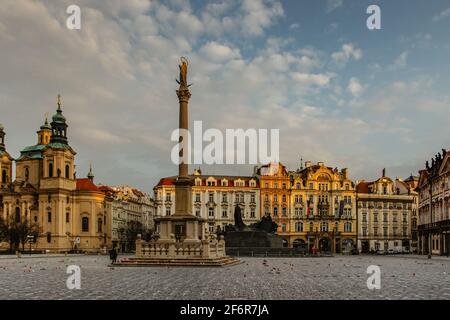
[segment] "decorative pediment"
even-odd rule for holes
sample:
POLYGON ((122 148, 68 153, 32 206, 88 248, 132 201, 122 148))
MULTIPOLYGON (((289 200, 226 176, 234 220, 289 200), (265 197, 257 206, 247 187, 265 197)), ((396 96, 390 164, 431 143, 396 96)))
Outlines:
POLYGON ((440 168, 439 170, 439 174, 442 174, 450 171, 450 154, 448 151, 445 155, 440 168))

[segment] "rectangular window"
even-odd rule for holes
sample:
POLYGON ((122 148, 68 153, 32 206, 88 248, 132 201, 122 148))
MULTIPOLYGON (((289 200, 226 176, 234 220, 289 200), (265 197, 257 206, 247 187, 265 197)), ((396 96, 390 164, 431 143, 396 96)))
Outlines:
POLYGON ((282 210, 282 216, 285 217, 287 216, 287 211, 286 207, 283 207, 282 210))
POLYGON ((47 219, 49 223, 52 222, 52 213, 50 212, 48 212, 48 219, 47 219))
POLYGON ((287 228, 285 223, 283 223, 282 226, 282 232, 286 232, 287 228))
POLYGON ((255 218, 255 208, 251 208, 250 214, 251 218, 255 218))
POLYGON ((214 202, 214 195, 211 191, 209 194, 209 202, 214 202))
POLYGON ((195 200, 197 202, 201 202, 200 197, 200 193, 196 193, 195 200))
POLYGON ((227 210, 222 210, 222 217, 225 218, 227 217, 227 210))
POLYGON ((215 213, 214 212, 214 208, 209 208, 208 213, 209 217, 214 217, 215 213))
POLYGON ((66 216, 66 223, 69 223, 70 221, 70 215, 67 211, 66 216))

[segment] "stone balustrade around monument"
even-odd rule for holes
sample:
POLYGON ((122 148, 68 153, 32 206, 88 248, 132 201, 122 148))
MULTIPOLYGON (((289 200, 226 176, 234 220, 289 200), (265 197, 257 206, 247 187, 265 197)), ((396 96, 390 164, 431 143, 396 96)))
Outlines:
POLYGON ((136 256, 144 258, 148 257, 151 258, 219 258, 225 256, 225 244, 224 237, 220 236, 219 241, 215 235, 207 236, 207 239, 202 240, 198 243, 192 243, 180 241, 179 242, 175 241, 173 236, 170 240, 144 241, 139 238, 136 241, 136 256))

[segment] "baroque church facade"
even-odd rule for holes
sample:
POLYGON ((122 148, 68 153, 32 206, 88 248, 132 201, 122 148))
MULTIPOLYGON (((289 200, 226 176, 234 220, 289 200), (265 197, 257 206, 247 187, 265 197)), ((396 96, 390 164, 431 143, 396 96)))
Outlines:
POLYGON ((84 252, 97 251, 101 248, 110 246, 111 238, 111 218, 105 204, 105 195, 94 183, 94 177, 91 170, 86 178, 82 179, 76 178, 75 165, 76 153, 69 143, 67 133, 68 125, 62 111, 60 98, 58 95, 57 109, 50 124, 46 120, 37 132, 38 138, 37 144, 24 148, 17 159, 13 159, 6 150, 4 128, 0 127, 0 168, 1 176, 0 201, 2 218, 7 221, 25 221, 29 223, 38 225, 39 235, 37 242, 31 245, 34 250, 52 252, 61 252, 76 250, 84 252), (11 180, 14 161, 15 163, 15 179, 11 180))

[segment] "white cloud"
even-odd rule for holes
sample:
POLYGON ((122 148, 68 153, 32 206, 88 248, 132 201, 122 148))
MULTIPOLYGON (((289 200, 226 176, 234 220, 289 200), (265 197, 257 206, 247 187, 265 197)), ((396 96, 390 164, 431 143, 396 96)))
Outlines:
POLYGON ((297 23, 293 23, 295 24, 291 24, 289 27, 289 29, 294 30, 299 28, 301 26, 297 23))
POLYGON ((220 44, 214 41, 207 43, 201 47, 200 52, 208 59, 215 62, 222 62, 237 58, 241 58, 240 57, 239 49, 233 49, 225 45, 220 44))
POLYGON ((236 10, 233 0, 220 3, 212 4, 207 5, 201 14, 203 22, 205 26, 205 33, 217 36, 221 36, 225 34, 243 37, 258 37, 263 36, 266 29, 274 24, 278 18, 285 16, 282 4, 278 1, 248 0, 241 0, 236 10))
POLYGON ((347 88, 348 92, 349 92, 355 97, 359 96, 362 92, 364 89, 364 87, 356 77, 352 77, 349 81, 347 88))
POLYGON ((433 22, 437 22, 446 18, 450 16, 450 8, 448 8, 433 16, 432 20, 433 22))
POLYGON ((329 13, 342 6, 343 4, 343 0, 327 0, 326 5, 326 11, 329 13))
POLYGON ((336 65, 341 67, 346 65, 350 59, 359 60, 362 58, 363 53, 361 49, 357 48, 354 44, 350 43, 343 44, 341 50, 336 52, 332 53, 331 57, 334 62, 336 65))
POLYGON ((395 59, 393 63, 388 69, 394 71, 396 70, 405 68, 407 65, 407 61, 409 53, 408 51, 404 51, 395 59))
POLYGON ((299 83, 306 85, 311 85, 324 86, 328 85, 333 76, 332 74, 318 74, 298 73, 293 73, 291 77, 299 83))

